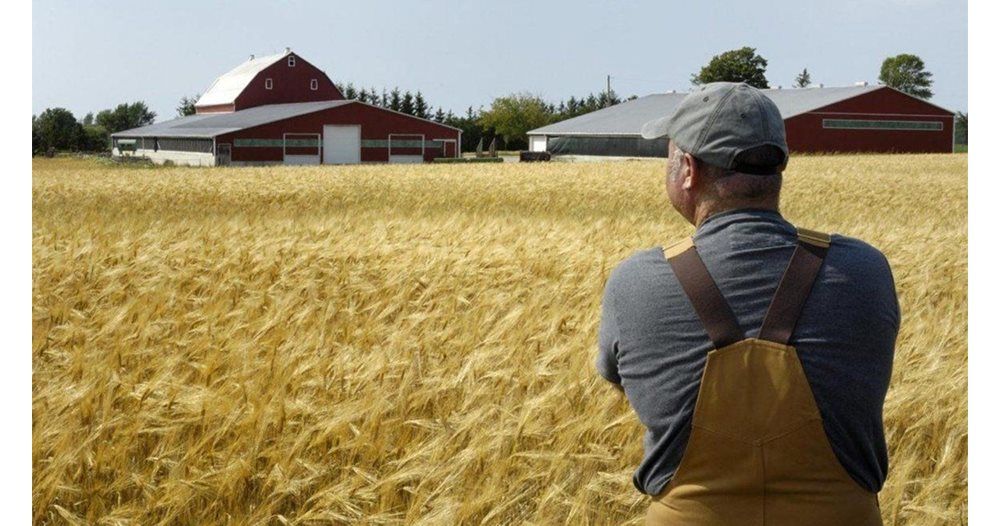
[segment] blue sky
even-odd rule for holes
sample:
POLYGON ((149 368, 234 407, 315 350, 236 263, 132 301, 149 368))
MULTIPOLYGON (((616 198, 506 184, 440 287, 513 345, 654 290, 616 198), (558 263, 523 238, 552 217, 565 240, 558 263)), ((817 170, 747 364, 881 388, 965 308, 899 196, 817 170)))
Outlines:
POLYGON ((604 89, 606 74, 612 74, 612 87, 622 96, 689 89, 689 77, 720 52, 749 44, 768 60, 767 77, 772 86, 790 87, 797 72, 807 66, 814 82, 832 86, 876 80, 884 57, 905 52, 922 56, 934 80, 932 102, 951 110, 968 110, 967 5, 964 1, 922 0, 871 0, 740 2, 686 1, 550 2, 429 0, 420 2, 260 2, 97 2, 42 0, 33 2, 32 112, 62 105, 79 116, 127 101, 145 100, 162 120, 174 116, 179 97, 203 92, 213 79, 254 54, 263 55, 290 47, 336 80, 369 86, 421 90, 432 105, 462 113, 469 106, 488 106, 492 98, 514 92, 532 92, 553 101, 604 89))

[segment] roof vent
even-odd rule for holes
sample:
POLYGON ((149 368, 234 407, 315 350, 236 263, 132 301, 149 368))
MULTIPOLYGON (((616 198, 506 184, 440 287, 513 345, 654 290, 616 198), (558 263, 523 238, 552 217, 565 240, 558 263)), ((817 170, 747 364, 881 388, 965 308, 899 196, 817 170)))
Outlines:
POLYGON ((862 87, 868 86, 868 82, 866 81, 859 81, 854 83, 855 86, 862 87))
POLYGON ((780 86, 779 84, 777 87, 778 90, 781 90, 782 88, 781 84, 780 86))
POLYGON ((285 53, 290 53, 290 47, 286 47, 285 49, 285 53))
POLYGON ((821 88, 825 87, 824 86, 824 84, 820 83, 818 87, 821 88))
POLYGON ((252 54, 249 56, 249 60, 254 60, 255 56, 256 55, 252 54))

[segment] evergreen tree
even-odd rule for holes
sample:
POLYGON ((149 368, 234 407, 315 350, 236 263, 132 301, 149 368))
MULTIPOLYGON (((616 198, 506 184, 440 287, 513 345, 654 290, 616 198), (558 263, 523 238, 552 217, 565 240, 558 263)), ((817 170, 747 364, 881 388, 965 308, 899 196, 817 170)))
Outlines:
POLYGON ((394 111, 400 111, 402 102, 401 98, 401 94, 397 86, 391 92, 389 101, 388 108, 394 111))
POLYGON ((196 112, 195 105, 200 95, 196 95, 192 97, 182 96, 176 109, 179 117, 194 115, 196 112))
POLYGON ((418 90, 414 98, 414 115, 421 118, 425 119, 429 117, 429 110, 428 105, 423 96, 421 92, 418 90))
POLYGON ((414 96, 408 91, 406 91, 401 102, 399 111, 406 114, 410 115, 414 115, 415 113, 414 96))
POLYGON ((442 109, 441 107, 438 107, 434 115, 433 120, 436 122, 440 123, 444 123, 446 118, 446 114, 445 113, 442 109))
POLYGON ((358 94, 356 89, 352 83, 348 83, 343 93, 346 99, 357 99, 358 94))
POLYGON ((810 75, 805 67, 802 72, 796 76, 795 81, 795 86, 799 88, 803 88, 808 87, 811 83, 811 79, 810 75))

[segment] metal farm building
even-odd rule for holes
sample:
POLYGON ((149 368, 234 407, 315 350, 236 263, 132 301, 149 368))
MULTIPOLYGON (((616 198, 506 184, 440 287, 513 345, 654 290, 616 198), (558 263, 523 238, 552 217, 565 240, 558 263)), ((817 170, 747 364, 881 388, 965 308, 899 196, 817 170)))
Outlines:
POLYGON ((195 165, 350 164, 365 162, 424 162, 440 157, 460 156, 461 131, 453 127, 354 100, 347 100, 325 73, 287 49, 284 53, 257 58, 253 57, 217 79, 194 105, 197 114, 112 134, 114 156, 133 149, 136 155, 148 157, 155 162, 195 165))
MULTIPOLYGON (((778 106, 785 121, 787 140, 790 150, 797 152, 887 152, 928 153, 953 151, 954 113, 889 87, 860 85, 848 87, 827 87, 761 90, 778 106)), ((553 154, 659 157, 667 156, 667 139, 649 140, 641 138, 640 131, 645 122, 673 113, 686 93, 668 93, 650 95, 537 129, 528 132, 530 150, 547 151, 553 154)))

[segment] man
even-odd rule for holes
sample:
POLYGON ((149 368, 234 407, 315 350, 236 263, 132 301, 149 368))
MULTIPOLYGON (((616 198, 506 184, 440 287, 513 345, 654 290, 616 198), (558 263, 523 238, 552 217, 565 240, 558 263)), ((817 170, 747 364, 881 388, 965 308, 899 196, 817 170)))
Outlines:
POLYGON ((881 525, 877 496, 886 478, 888 466, 882 416, 900 318, 894 283, 888 261, 878 250, 857 239, 796 228, 779 213, 779 193, 788 153, 783 121, 776 106, 758 90, 743 83, 710 83, 687 95, 673 115, 645 124, 644 138, 669 137, 666 190, 675 211, 696 227, 693 237, 666 247, 638 251, 611 271, 603 296, 597 365, 598 373, 622 390, 645 428, 644 457, 633 477, 634 487, 652 497, 646 516, 646 524, 723 525, 881 525))

